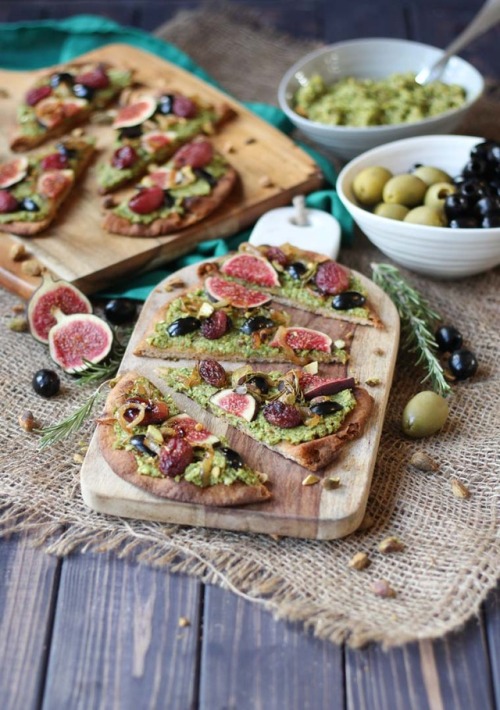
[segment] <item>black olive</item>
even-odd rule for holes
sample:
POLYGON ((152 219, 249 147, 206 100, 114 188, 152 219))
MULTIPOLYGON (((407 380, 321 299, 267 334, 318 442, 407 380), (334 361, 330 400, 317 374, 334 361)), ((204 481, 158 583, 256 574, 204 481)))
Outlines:
POLYGON ((301 262, 293 262, 286 269, 290 276, 295 280, 300 280, 301 278, 307 270, 307 267, 301 262))
POLYGON ((83 84, 74 84, 73 88, 73 92, 76 97, 91 101, 95 92, 94 89, 83 84))
POLYGON ((332 300, 332 307, 336 310, 346 310, 361 307, 365 304, 366 300, 365 296, 364 296, 358 292, 352 291, 346 291, 334 296, 332 300))
POLYGON ((479 222, 475 217, 471 216, 464 215, 450 220, 448 227, 452 228, 459 229, 466 228, 475 228, 479 227, 479 222))
POLYGON ((32 198, 26 197, 20 202, 19 209, 29 212, 36 212, 40 211, 40 207, 32 198))
POLYGON ((230 467, 236 469, 242 468, 244 464, 240 456, 237 452, 232 449, 228 447, 221 447, 220 451, 223 453, 230 467))
POLYGON ((275 327, 276 325, 274 321, 264 316, 260 315, 254 315, 250 317, 241 325, 240 330, 243 334, 249 335, 260 330, 267 328, 275 327))
POLYGON ((475 207, 475 211, 478 215, 485 216, 489 214, 500 213, 500 196, 485 196, 477 201, 475 207))
POLYGON ((443 325, 436 330, 435 337, 436 342, 440 351, 445 352, 452 352, 462 347, 463 340, 462 336, 458 329, 450 325, 443 325))
POLYGON ((169 94, 159 97, 157 111, 162 114, 165 115, 172 113, 173 108, 174 96, 169 94))
POLYGON ((488 184, 483 181, 472 178, 468 178, 458 188, 459 193, 470 199, 471 202, 475 202, 489 194, 488 184))
POLYGON ((342 410, 343 408, 340 404, 334 401, 328 400, 324 400, 326 401, 315 403, 310 406, 310 411, 321 416, 325 416, 342 410))
POLYGON ((496 213, 489 214, 484 216, 481 223, 481 228, 498 228, 500 225, 500 212, 496 213))
POLYGON ((494 166, 500 166, 500 143, 496 143, 490 147, 487 154, 487 161, 494 166))
POLYGON ((55 371, 47 369, 41 369, 35 373, 32 381, 32 385, 35 392, 40 395, 47 398, 54 396, 60 391, 60 379, 58 375, 55 371))
POLYGON ((107 320, 114 325, 120 325, 131 322, 135 319, 137 311, 137 304, 134 300, 126 298, 119 298, 108 301, 104 308, 104 313, 107 320))
POLYGON ((72 85, 74 80, 73 76, 69 73, 65 72, 56 73, 50 76, 50 84, 54 89, 58 86, 63 83, 67 84, 70 86, 72 85))
POLYGON ((216 185, 218 181, 211 173, 207 171, 202 168, 195 168, 193 171, 196 177, 200 179, 205 180, 212 188, 216 185))
POLYGON ((485 159, 479 158, 471 158, 466 164, 462 170, 462 174, 466 177, 481 177, 485 175, 487 171, 487 164, 485 159))
POLYGON ((146 436, 142 434, 138 434, 131 437, 130 442, 138 451, 149 456, 154 457, 158 455, 144 443, 146 438, 146 436))
POLYGON ((66 146, 63 142, 60 142, 56 144, 56 148, 59 153, 69 159, 71 159, 77 157, 78 153, 79 152, 75 149, 70 148, 66 146))
POLYGON ((453 352, 450 357, 448 363, 451 372, 457 380, 464 380, 474 375, 478 368, 478 362, 475 354, 471 351, 465 348, 461 348, 453 352))
POLYGON ((471 208, 471 201, 464 195, 459 193, 455 193, 447 196, 444 203, 444 209, 446 216, 449 220, 458 218, 467 215, 471 208))
POLYGON ((487 140, 480 143, 473 147, 470 153, 470 157, 473 158, 485 159, 488 155, 489 149, 494 146, 496 142, 492 140, 487 140))
POLYGON ((141 124, 134 126, 130 126, 119 129, 119 138, 136 138, 141 136, 143 131, 141 124))
POLYGON ((164 190, 164 206, 167 208, 171 208, 173 207, 175 203, 175 199, 172 195, 169 190, 164 190))
POLYGON ((167 332, 169 336, 174 337, 182 336, 193 332, 199 329, 201 325, 201 321, 197 318, 190 316, 178 318, 167 327, 167 332))
POLYGON ((267 381, 263 376, 255 375, 247 380, 247 384, 251 384, 263 394, 267 394, 269 390, 269 385, 267 381))

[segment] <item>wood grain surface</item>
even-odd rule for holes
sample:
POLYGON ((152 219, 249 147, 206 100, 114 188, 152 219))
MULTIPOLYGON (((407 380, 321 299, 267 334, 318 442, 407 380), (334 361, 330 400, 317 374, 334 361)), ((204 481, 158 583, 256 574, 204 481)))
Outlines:
MULTIPOLYGON (((30 254, 57 277, 70 281, 89 294, 109 286, 115 280, 127 274, 133 275, 155 267, 190 251, 201 241, 230 236, 253 223, 265 212, 272 208, 289 204, 296 194, 306 194, 319 187, 323 181, 321 173, 312 159, 284 134, 217 89, 177 66, 131 46, 115 44, 91 52, 80 58, 106 61, 133 69, 137 80, 153 90, 177 90, 187 94, 195 94, 212 103, 228 102, 237 112, 236 118, 225 125, 213 138, 214 146, 224 153, 239 173, 240 180, 227 201, 211 215, 200 223, 170 235, 156 238, 134 238, 106 233, 101 226, 103 213, 102 198, 97 195, 96 170, 97 163, 109 155, 113 139, 113 130, 110 126, 88 125, 86 132, 96 136, 98 154, 86 174, 64 204, 55 223, 39 236, 25 239, 2 233, 0 249, 0 284, 24 297, 28 297, 39 282, 39 277, 31 277, 24 274, 22 262, 13 262, 9 256, 11 245, 22 242, 30 254)), ((3 123, 0 135, 0 163, 9 158, 8 139, 14 125, 17 105, 39 72, 14 72, 0 71, 0 86, 8 92, 8 97, 0 99, 0 108, 3 123)), ((125 196, 130 191, 122 190, 118 195, 125 196)))
MULTIPOLYGON (((348 324, 354 334, 348 366, 331 365, 323 366, 320 372, 340 375, 348 373, 369 390, 375 401, 373 410, 362 437, 346 446, 335 462, 320 474, 339 476, 341 484, 337 490, 325 490, 321 485, 301 486, 309 471, 261 445, 223 420, 202 409, 182 394, 173 395, 180 407, 200 421, 218 436, 225 436, 249 465, 268 474, 273 497, 270 502, 228 509, 177 503, 161 499, 135 487, 114 474, 101 455, 95 435, 92 440, 81 471, 82 494, 87 505, 100 512, 129 517, 252 532, 259 532, 319 539, 329 539, 349 534, 358 527, 364 514, 399 343, 399 318, 392 302, 382 291, 364 276, 357 274, 366 288, 370 299, 381 318, 384 328, 348 324), (380 384, 373 387, 366 386, 366 381, 374 377, 380 384)), ((193 362, 185 360, 172 361, 134 356, 133 351, 148 330, 152 319, 160 307, 172 298, 172 293, 164 289, 167 284, 182 281, 187 287, 198 282, 198 263, 181 270, 158 285, 145 304, 119 371, 136 371, 147 377, 165 391, 165 386, 159 374, 162 366, 192 366, 193 362)), ((340 322, 289 308, 293 323, 322 330, 333 336, 340 322)), ((265 369, 289 369, 290 365, 264 364, 265 369)), ((228 369, 234 369, 244 363, 227 363, 228 369)))

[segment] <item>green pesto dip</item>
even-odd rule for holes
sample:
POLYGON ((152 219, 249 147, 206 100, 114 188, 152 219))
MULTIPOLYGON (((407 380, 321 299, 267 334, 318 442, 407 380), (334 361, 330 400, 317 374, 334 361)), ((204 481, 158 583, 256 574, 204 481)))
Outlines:
POLYGON ((367 126, 387 125, 416 122, 460 107, 466 102, 466 93, 463 87, 455 84, 447 84, 437 81, 420 87, 415 81, 415 75, 411 73, 394 74, 383 80, 365 79, 354 77, 346 77, 328 86, 320 75, 313 75, 306 84, 299 88, 294 97, 294 108, 297 113, 315 122, 331 125, 360 127, 367 126))

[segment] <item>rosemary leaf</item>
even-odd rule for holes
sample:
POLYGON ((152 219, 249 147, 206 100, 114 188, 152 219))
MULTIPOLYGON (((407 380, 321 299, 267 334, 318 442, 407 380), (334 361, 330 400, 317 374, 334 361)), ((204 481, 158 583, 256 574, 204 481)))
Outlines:
POLYGON ((407 351, 416 355, 416 364, 422 366, 426 372, 422 382, 429 381, 434 391, 441 395, 449 394, 451 388, 444 375, 443 369, 437 356, 437 346, 433 333, 436 322, 440 320, 440 316, 433 310, 423 296, 404 279, 397 268, 388 264, 372 264, 373 281, 384 290, 394 303, 400 315, 403 339, 402 345, 407 351))

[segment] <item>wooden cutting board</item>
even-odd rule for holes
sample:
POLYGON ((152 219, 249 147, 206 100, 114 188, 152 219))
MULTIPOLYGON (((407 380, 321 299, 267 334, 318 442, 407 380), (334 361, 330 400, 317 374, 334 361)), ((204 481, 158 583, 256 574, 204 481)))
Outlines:
MULTIPOLYGON (((111 126, 90 125, 85 132, 96 136, 99 154, 81 182, 65 203, 55 223, 39 237, 23 238, 0 233, 0 284, 26 298, 38 285, 41 278, 26 276, 20 262, 11 261, 10 251, 13 244, 21 242, 36 259, 55 276, 71 282, 88 294, 107 287, 118 278, 148 270, 190 251, 201 241, 231 236, 254 223, 262 214, 272 208, 289 204, 295 195, 310 193, 324 182, 320 170, 313 160, 282 133, 215 88, 177 66, 132 46, 113 44, 84 55, 78 59, 106 61, 133 69, 138 80, 154 90, 177 90, 191 95, 196 94, 210 102, 219 103, 223 101, 233 106, 237 113, 236 119, 227 123, 213 139, 216 148, 223 152, 239 172, 240 181, 230 198, 223 206, 201 223, 168 236, 151 239, 133 238, 108 234, 101 228, 102 200, 97 194, 96 179, 96 164, 109 153, 113 138, 111 126)), ((15 119, 18 103, 39 72, 20 72, 0 71, 0 87, 8 96, 0 98, 2 129, 0 133, 0 163, 10 158, 8 141, 15 119)))
MULTIPOLYGON (((309 471, 263 446, 198 406, 182 394, 173 395, 179 405, 218 436, 226 436, 230 445, 240 453, 249 465, 268 474, 272 498, 269 502, 235 508, 221 508, 177 503, 158 498, 132 485, 115 475, 101 455, 96 435, 92 439, 81 472, 81 487, 83 498, 87 505, 99 512, 127 517, 248 532, 283 535, 306 538, 327 539, 342 537, 354 531, 360 524, 364 514, 390 389, 399 341, 399 317, 393 303, 384 292, 363 276, 358 274, 384 324, 384 329, 349 324, 289 308, 295 324, 323 330, 335 339, 354 332, 349 367, 337 365, 322 366, 321 372, 342 375, 347 371, 366 387, 376 402, 362 438, 348 444, 334 463, 318 475, 339 477, 341 484, 337 490, 326 490, 321 485, 301 486, 309 471), (364 384, 369 379, 380 382, 375 387, 364 384)), ((165 284, 179 279, 188 285, 196 283, 197 264, 183 269, 157 286, 145 304, 122 362, 120 372, 137 371, 165 390, 157 370, 162 366, 193 366, 193 361, 174 362, 157 359, 135 357, 133 351, 146 332, 155 313, 173 295, 165 290, 165 284)), ((258 365, 264 369, 289 369, 289 364, 258 365)), ((245 363, 226 363, 226 369, 233 369, 245 363)))

